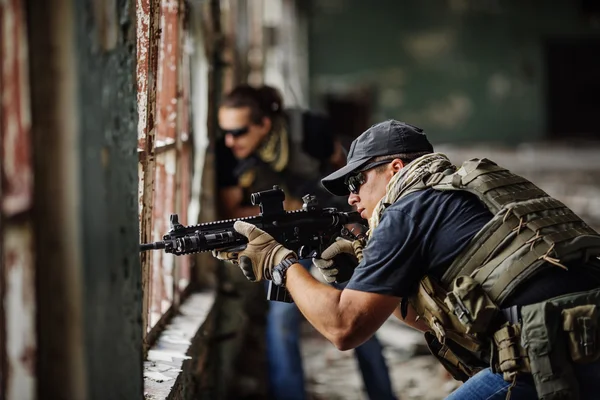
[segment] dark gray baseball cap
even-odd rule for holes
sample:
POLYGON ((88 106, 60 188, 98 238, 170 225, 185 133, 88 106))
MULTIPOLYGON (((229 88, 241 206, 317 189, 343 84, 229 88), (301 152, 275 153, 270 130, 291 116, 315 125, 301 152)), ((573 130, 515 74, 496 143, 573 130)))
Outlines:
POLYGON ((349 191, 344 182, 345 178, 350 174, 360 169, 375 157, 395 154, 422 153, 433 153, 433 148, 422 129, 406 123, 395 120, 388 120, 372 126, 352 142, 347 160, 347 165, 321 180, 322 184, 330 193, 340 196, 349 195, 349 191))

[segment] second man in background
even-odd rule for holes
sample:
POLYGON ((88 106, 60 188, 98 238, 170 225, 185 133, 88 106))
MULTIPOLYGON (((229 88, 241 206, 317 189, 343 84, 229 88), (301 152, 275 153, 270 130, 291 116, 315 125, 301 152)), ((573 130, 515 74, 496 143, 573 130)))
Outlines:
MULTIPOLYGON (((267 86, 259 88, 243 85, 233 89, 224 99, 219 110, 219 126, 223 136, 217 143, 217 182, 219 189, 219 200, 224 218, 235 218, 259 214, 259 208, 250 204, 250 194, 279 185, 286 193, 286 210, 300 209, 302 205, 301 197, 308 193, 316 195, 321 206, 332 206, 341 209, 349 207, 344 201, 338 203, 319 185, 320 177, 346 164, 345 153, 335 137, 329 120, 326 116, 297 109, 283 109, 283 102, 277 90, 267 86)), ((270 302, 267 320, 267 352, 271 397, 277 400, 306 400, 302 362, 299 346, 301 314, 294 303, 270 302)), ((395 399, 381 345, 375 336, 356 349, 355 352, 369 398, 378 400, 395 399)), ((308 258, 303 265, 308 269, 311 263, 308 258)))

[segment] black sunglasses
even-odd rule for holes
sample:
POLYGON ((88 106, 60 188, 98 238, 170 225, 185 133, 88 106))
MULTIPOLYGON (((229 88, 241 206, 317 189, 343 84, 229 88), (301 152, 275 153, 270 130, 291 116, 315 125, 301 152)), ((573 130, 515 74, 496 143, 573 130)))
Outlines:
POLYGON ((370 163, 364 166, 356 172, 352 174, 347 176, 344 182, 350 192, 354 194, 358 194, 361 185, 367 181, 363 173, 367 171, 381 165, 387 164, 393 161, 392 159, 388 160, 383 160, 370 163))
POLYGON ((221 127, 221 132, 225 135, 230 134, 235 137, 243 136, 244 135, 248 133, 250 128, 251 127, 247 126, 245 127, 234 129, 222 129, 221 127))

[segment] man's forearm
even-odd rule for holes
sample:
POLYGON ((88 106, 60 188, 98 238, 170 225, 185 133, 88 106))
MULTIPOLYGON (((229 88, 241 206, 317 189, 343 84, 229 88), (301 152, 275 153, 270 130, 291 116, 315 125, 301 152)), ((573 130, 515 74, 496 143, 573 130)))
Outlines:
POLYGON ((329 340, 335 343, 337 337, 344 333, 347 328, 338 310, 340 301, 341 291, 332 287, 322 283, 313 278, 311 274, 298 263, 287 270, 286 287, 291 294, 296 304, 308 321, 322 334, 329 340))
POLYGON ((370 337, 378 327, 374 327, 369 324, 359 324, 360 313, 355 312, 352 304, 344 304, 343 291, 317 281, 310 273, 299 264, 295 264, 287 270, 286 286, 298 307, 308 321, 323 335, 337 347, 341 350, 346 350, 358 346, 370 337))

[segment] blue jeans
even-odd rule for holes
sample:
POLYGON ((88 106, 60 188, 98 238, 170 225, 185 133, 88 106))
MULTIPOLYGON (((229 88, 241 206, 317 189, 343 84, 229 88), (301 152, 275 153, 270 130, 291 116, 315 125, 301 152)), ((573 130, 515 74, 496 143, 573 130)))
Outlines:
POLYGON ((386 362, 382 352, 384 348, 374 334, 371 338, 360 346, 354 349, 354 353, 358 363, 369 399, 374 400, 395 400, 396 398, 394 394, 386 362))
MULTIPOLYGON (((511 383, 504 380, 501 374, 495 374, 488 368, 474 375, 456 390, 447 397, 446 400, 460 400, 464 399, 473 400, 483 399, 488 400, 502 400, 506 399, 508 389, 511 383)), ((511 400, 516 400, 525 399, 530 400, 538 398, 531 378, 523 380, 518 379, 515 386, 511 390, 511 400)))
MULTIPOLYGON (((493 374, 489 368, 481 371, 472 377, 456 390, 447 397, 446 400, 455 400, 464 399, 475 400, 479 399, 492 400, 502 400, 506 398, 507 392, 511 383, 504 381, 502 374, 493 374)), ((586 400, 598 399, 600 392, 600 362, 593 363, 595 364, 581 365, 574 365, 575 371, 579 384, 580 395, 579 399, 586 400)), ((527 376, 517 380, 516 384, 511 390, 511 400, 532 399, 536 399, 537 395, 533 381, 531 377, 527 376)))
POLYGON ((270 398, 276 400, 305 400, 306 396, 304 384, 304 376, 301 355, 299 346, 301 314, 294 303, 288 303, 273 301, 269 303, 266 331, 266 344, 269 375, 269 384, 270 398))
MULTIPOLYGON (((300 350, 300 324, 302 320, 302 315, 294 303, 287 303, 272 301, 269 305, 269 310, 267 318, 267 356, 269 372, 269 382, 270 398, 276 400, 305 400, 306 396, 303 367, 300 350)), ((369 398, 373 400, 395 400, 387 366, 382 353, 382 346, 374 335, 372 338, 354 350, 369 398)), ((308 269, 311 262, 310 259, 301 261, 302 266, 308 269)))

